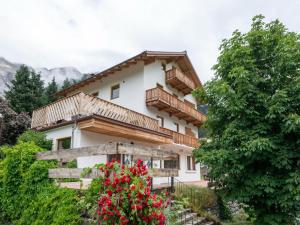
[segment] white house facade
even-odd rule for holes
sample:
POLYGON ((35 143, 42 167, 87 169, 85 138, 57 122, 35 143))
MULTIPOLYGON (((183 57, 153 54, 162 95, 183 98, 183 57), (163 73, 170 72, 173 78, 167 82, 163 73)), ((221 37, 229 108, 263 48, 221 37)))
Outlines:
MULTIPOLYGON (((144 157, 137 152, 133 155, 124 153, 80 156, 76 158, 78 168, 92 167, 99 163, 106 163, 114 158, 119 160, 123 163, 131 163, 140 158, 151 168, 157 168, 178 169, 178 180, 182 182, 195 182, 200 181, 200 165, 196 163, 192 155, 192 150, 198 146, 198 128, 206 119, 204 115, 197 111, 197 102, 190 92, 201 85, 200 81, 188 57, 186 52, 159 52, 145 51, 138 55, 93 76, 58 93, 62 98, 55 102, 34 111, 31 128, 45 132, 47 138, 53 140, 53 151, 60 151, 64 149, 78 149, 78 148, 116 143, 134 147, 137 146, 149 149, 153 148, 162 152, 162 157, 144 157), (164 153, 174 153, 177 157, 173 158, 163 157, 164 153)), ((155 185, 161 185, 168 182, 168 177, 157 177, 153 180, 155 185)))

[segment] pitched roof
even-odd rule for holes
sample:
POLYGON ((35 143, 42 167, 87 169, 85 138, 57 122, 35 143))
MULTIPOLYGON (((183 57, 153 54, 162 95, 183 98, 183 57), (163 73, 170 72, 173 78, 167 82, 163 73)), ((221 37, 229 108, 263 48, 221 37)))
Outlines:
POLYGON ((122 69, 130 66, 131 65, 135 64, 139 61, 144 61, 145 64, 148 64, 152 62, 156 59, 162 59, 168 62, 174 61, 178 64, 180 68, 186 75, 190 76, 193 81, 195 82, 196 86, 202 86, 201 82, 188 56, 186 51, 178 52, 153 51, 144 51, 139 54, 122 62, 92 76, 61 91, 56 94, 59 96, 65 96, 66 94, 79 88, 109 75, 111 75, 117 71, 121 71, 122 69))

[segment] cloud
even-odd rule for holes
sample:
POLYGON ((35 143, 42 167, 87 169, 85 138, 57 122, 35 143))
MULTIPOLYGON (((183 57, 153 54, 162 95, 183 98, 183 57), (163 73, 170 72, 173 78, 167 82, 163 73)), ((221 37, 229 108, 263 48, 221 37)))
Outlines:
POLYGON ((265 15, 267 20, 279 18, 293 31, 299 32, 300 17, 297 10, 300 6, 300 1, 260 0, 211 0, 207 1, 189 0, 184 1, 176 0, 152 1, 140 0, 47 0, 42 1, 34 0, 19 1, 15 0, 6 1, 0 0, 1 5, 0 12, 0 55, 14 62, 26 63, 35 67, 45 67, 74 66, 83 72, 95 72, 111 66, 144 50, 187 51, 202 81, 205 82, 213 77, 211 69, 218 55, 218 48, 223 38, 228 38, 235 29, 246 31, 249 27, 253 16, 261 13, 265 15))

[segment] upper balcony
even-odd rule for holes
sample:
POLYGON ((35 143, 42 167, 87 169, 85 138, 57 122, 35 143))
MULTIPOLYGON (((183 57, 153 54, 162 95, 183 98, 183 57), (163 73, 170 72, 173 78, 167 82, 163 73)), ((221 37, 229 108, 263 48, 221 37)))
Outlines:
POLYGON ((200 126, 206 119, 206 116, 202 114, 202 113, 198 111, 190 104, 186 102, 182 101, 175 96, 170 94, 166 91, 158 87, 154 88, 153 88, 146 91, 146 102, 147 106, 153 106, 159 109, 167 112, 171 115, 184 120, 188 123, 191 123, 196 126, 200 126))
POLYGON ((105 134, 120 137, 160 144, 173 143, 172 136, 160 131, 158 121, 155 119, 134 111, 112 103, 99 98, 88 95, 81 92, 80 93, 67 97, 33 111, 31 128, 39 130, 47 129, 76 122, 79 129, 105 134))
POLYGON ((170 85, 174 88, 181 92, 185 95, 190 94, 196 87, 196 86, 192 79, 187 76, 186 74, 182 73, 179 69, 175 68, 169 69, 171 70, 166 71, 166 83, 170 85))

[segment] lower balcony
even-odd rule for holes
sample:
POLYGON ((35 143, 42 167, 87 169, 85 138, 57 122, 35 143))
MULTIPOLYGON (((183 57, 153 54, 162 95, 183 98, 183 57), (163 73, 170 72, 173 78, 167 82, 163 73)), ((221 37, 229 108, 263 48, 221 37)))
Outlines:
POLYGON ((189 135, 179 133, 169 129, 160 127, 161 132, 172 136, 174 143, 181 144, 181 145, 185 145, 187 146, 196 148, 199 147, 199 143, 197 138, 189 135))

